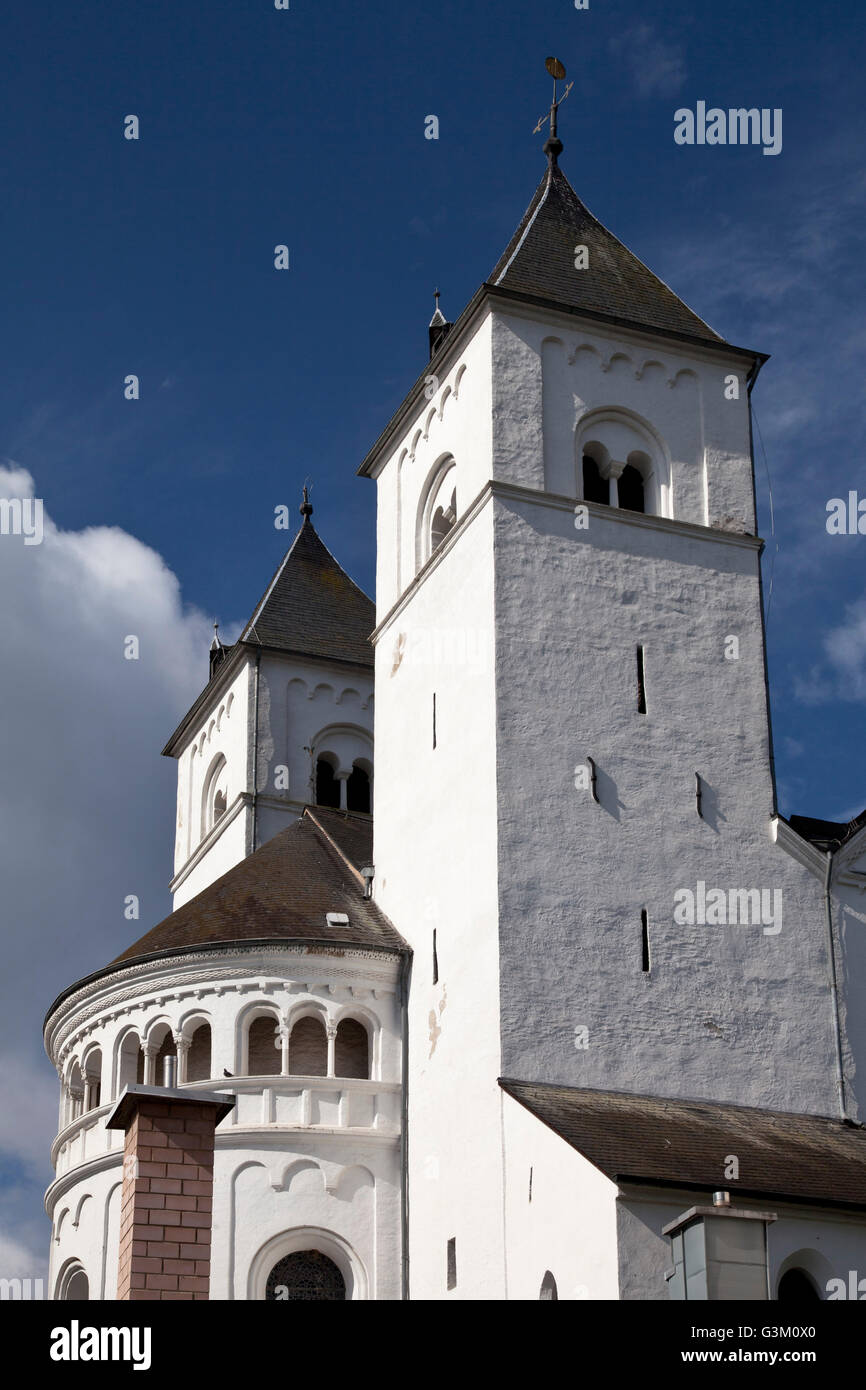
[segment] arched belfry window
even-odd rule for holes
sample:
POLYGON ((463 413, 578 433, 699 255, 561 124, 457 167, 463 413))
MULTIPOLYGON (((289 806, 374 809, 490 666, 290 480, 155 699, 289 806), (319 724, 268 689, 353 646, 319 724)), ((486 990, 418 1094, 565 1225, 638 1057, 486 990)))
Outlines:
POLYGON ((631 512, 673 517, 671 471, 666 446, 651 424, 638 415, 620 408, 607 407, 588 413, 580 422, 575 439, 576 453, 575 459, 577 494, 587 502, 607 505, 631 512))
POLYGON ((457 511, 456 489, 453 489, 450 497, 444 505, 438 505, 434 511, 431 526, 431 553, 439 546, 453 528, 456 521, 457 511))
POLYGON ((322 755, 316 761, 316 805, 334 808, 340 808, 340 787, 333 760, 327 755, 322 755))
POLYGON ((645 512, 644 479, 638 468, 632 464, 627 464, 618 481, 618 503, 621 508, 641 513, 645 512))
POLYGON ((605 505, 609 504, 609 482, 601 476, 598 462, 590 454, 584 454, 582 461, 583 499, 587 501, 605 505))
POLYGON ((453 458, 447 456, 435 466, 421 495, 419 503, 416 537, 416 571, 422 567, 443 543, 454 528, 458 517, 458 493, 456 467, 453 458))
POLYGON ((355 761, 352 771, 347 780, 347 810, 366 813, 371 812, 370 773, 361 761, 355 761))
POLYGON ((227 764, 224 756, 220 753, 214 759, 205 778, 202 794, 202 825, 201 832, 203 837, 209 832, 225 813, 227 808, 227 764))

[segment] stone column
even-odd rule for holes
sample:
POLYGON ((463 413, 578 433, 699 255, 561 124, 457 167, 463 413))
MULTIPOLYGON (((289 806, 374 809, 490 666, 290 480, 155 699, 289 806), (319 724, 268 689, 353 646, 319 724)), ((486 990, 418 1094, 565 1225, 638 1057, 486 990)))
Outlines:
POLYGON ((609 499, 610 506, 619 507, 618 490, 618 481, 626 466, 625 462, 621 462, 610 459, 600 468, 601 475, 609 481, 610 494, 609 499))
POLYGON ((176 1033, 174 1037, 177 1059, 177 1078, 178 1086, 187 1082, 187 1075, 188 1055, 191 1043, 191 1039, 186 1037, 181 1033, 176 1033))
POLYGON ((329 1077, 335 1076, 335 1043, 337 1031, 337 1024, 329 1019, 326 1025, 327 1043, 327 1065, 326 1072, 329 1077))

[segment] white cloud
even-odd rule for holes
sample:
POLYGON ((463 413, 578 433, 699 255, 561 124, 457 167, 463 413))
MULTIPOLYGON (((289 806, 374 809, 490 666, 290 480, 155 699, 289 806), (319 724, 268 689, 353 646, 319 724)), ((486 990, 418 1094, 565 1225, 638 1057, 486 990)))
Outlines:
POLYGON ((625 64, 631 75, 640 96, 658 95, 664 97, 672 96, 681 88, 685 80, 684 55, 681 47, 662 39, 648 23, 640 22, 631 26, 621 35, 610 41, 611 52, 625 64))
POLYGON ((804 703, 812 705, 840 700, 856 702, 866 700, 866 597, 845 606, 842 622, 828 633, 822 640, 824 662, 814 665, 803 677, 795 678, 794 686, 796 697, 804 703))
MULTIPOLYGON (((22 1256, 15 1242, 38 1250, 45 1222, 35 1195, 48 1173, 48 1146, 56 1125, 58 1094, 52 1068, 40 1053, 43 1013, 61 989, 106 964, 171 910, 167 889, 173 848, 175 764, 158 756, 165 739, 207 680, 211 619, 182 605, 179 581, 157 553, 118 527, 92 527, 79 532, 63 531, 52 521, 46 498, 43 543, 26 547, 21 535, 0 534, 0 709, 0 880, 3 886, 2 938, 3 984, 0 988, 0 1145, 10 1177, 0 1192, 6 1247, 0 1246, 0 1258, 8 1267, 22 1256), (122 900, 131 892, 141 899, 141 920, 125 921, 122 900), (124 639, 130 634, 139 638, 139 660, 124 659, 124 639), (19 1184, 14 1200, 7 1182, 19 1184)), ((38 488, 26 470, 0 466, 0 497, 38 497, 38 488)))
POLYGON ((47 1170, 50 1145, 56 1131, 59 1099, 59 1087, 55 1073, 47 1058, 42 1066, 13 1053, 4 1057, 0 1072, 0 1153, 16 1158, 24 1169, 30 1164, 37 1171, 47 1170))
POLYGON ((47 1249, 38 1253, 31 1246, 0 1231, 0 1277, 9 1279, 14 1278, 34 1280, 40 1278, 44 1280, 47 1270, 48 1254, 47 1249))

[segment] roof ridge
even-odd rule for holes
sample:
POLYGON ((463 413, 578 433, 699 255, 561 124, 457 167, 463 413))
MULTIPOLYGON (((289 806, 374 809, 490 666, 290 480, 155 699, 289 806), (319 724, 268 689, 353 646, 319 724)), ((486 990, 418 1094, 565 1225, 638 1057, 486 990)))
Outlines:
POLYGON ((518 226, 495 265, 487 283, 496 288, 550 301, 568 309, 603 314, 645 329, 677 332, 722 346, 727 341, 601 221, 580 198, 561 168, 550 167, 537 187, 518 226), (596 241, 584 266, 574 265, 574 240, 580 246, 584 239, 596 241))
POLYGON ((347 867, 357 880, 359 885, 363 888, 365 884, 364 877, 351 861, 317 817, 315 813, 316 808, 306 805, 304 809, 301 819, 309 818, 318 833, 338 856, 341 862, 347 867))

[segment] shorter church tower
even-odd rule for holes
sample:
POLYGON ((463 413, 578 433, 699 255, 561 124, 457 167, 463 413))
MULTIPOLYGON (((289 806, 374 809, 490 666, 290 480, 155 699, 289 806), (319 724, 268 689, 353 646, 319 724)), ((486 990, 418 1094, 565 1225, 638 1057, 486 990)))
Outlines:
POLYGON ((50 1285, 54 1299, 392 1300, 402 1297, 402 1065, 408 948, 370 896, 372 741, 371 603, 342 570, 313 529, 305 496, 301 529, 236 644, 212 649, 211 680, 167 746, 180 763, 174 911, 103 969, 72 985, 50 1006, 44 1042, 61 1082, 61 1107, 46 1207, 52 1226, 50 1285))
POLYGON ((316 532, 305 487, 300 529, 236 643, 224 647, 216 637, 211 652, 209 681, 162 751, 179 762, 174 874, 171 886, 177 908, 300 816, 307 802, 369 816, 372 810, 373 748, 373 656, 368 637, 375 623, 374 605, 339 565, 316 532))

